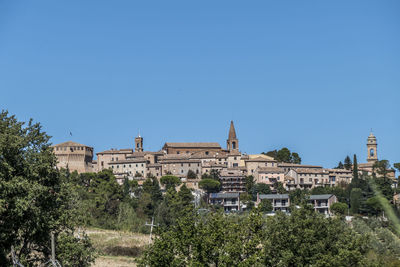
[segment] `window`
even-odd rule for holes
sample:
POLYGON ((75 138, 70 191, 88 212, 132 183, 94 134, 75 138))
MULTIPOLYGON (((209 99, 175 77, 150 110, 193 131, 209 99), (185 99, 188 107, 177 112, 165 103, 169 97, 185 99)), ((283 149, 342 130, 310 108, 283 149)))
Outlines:
POLYGON ((138 164, 136 164, 136 167, 138 167, 138 164))
POLYGON ((374 149, 370 149, 370 156, 373 157, 375 153, 374 149))
POLYGON ((114 158, 112 158, 111 161, 114 161, 114 158))
POLYGON ((233 157, 233 160, 236 160, 237 158, 238 157, 233 157))
POLYGON ((180 154, 180 151, 177 151, 177 154, 180 154))
POLYGON ((116 157, 116 161, 118 161, 118 157, 116 157))
POLYGON ((206 150, 205 155, 209 155, 209 151, 207 151, 206 150))
POLYGON ((312 178, 309 178, 309 182, 312 182, 312 178))
POLYGON ((181 173, 183 173, 183 170, 181 168, 181 173))
POLYGON ((143 167, 144 166, 142 162, 141 167, 143 167))
POLYGON ((233 163, 233 167, 238 167, 238 163, 233 163))
POLYGON ((104 166, 104 161, 101 161, 101 166, 104 166))
POLYGON ((126 166, 124 163, 123 167, 125 168, 126 166))
POLYGON ((131 168, 131 164, 129 164, 129 168, 131 168))
POLYGON ((111 167, 114 169, 114 166, 111 167))
POLYGON ((188 166, 190 167, 191 165, 189 162, 188 166))
POLYGON ((117 168, 119 168, 119 165, 117 165, 117 168))

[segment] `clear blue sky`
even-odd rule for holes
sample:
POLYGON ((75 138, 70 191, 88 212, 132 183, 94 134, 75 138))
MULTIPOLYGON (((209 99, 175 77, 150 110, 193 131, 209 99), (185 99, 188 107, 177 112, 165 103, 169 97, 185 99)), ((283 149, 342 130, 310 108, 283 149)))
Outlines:
POLYGON ((354 1, 151 1, 34 1, 2 0, 0 4, 0 109, 7 109, 21 120, 32 118, 42 123, 45 130, 53 137, 52 142, 57 143, 71 139, 94 147, 97 152, 113 147, 120 148, 133 147, 133 138, 140 132, 144 138, 145 150, 159 150, 164 142, 195 141, 213 141, 225 146, 230 120, 234 120, 242 152, 257 153, 285 146, 299 153, 306 164, 321 164, 326 167, 333 167, 347 155, 357 154, 360 162, 366 161, 366 140, 372 127, 378 139, 378 157, 400 163, 400 110, 400 0, 354 1))

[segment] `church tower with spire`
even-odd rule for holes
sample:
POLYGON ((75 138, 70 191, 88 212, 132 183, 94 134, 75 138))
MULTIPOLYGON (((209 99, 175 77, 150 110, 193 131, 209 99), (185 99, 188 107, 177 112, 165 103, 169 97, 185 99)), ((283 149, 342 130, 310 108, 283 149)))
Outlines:
POLYGON ((233 121, 231 121, 228 138, 227 141, 227 149, 229 152, 238 151, 239 149, 239 145, 238 140, 236 136, 236 132, 235 130, 233 121))
POLYGON ((377 140, 375 136, 373 135, 372 130, 367 140, 367 152, 368 150, 367 161, 375 163, 374 162, 378 161, 377 152, 377 140))

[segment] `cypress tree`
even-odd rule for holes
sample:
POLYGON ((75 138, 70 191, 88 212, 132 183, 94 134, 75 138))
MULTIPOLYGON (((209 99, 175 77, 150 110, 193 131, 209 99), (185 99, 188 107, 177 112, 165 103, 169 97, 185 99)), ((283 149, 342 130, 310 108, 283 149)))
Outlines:
POLYGON ((359 180, 358 171, 358 166, 356 154, 354 154, 353 161, 353 178, 355 186, 356 187, 358 187, 358 178, 359 180))
POLYGON ((351 160, 349 156, 346 156, 345 160, 344 161, 344 165, 345 169, 350 170, 352 166, 352 164, 351 160))

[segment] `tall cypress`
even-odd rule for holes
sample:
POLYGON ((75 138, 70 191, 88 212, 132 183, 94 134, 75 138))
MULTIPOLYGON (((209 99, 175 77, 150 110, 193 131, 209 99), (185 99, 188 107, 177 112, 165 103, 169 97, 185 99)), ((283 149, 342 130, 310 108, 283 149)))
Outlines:
POLYGON ((353 178, 355 187, 358 187, 359 183, 358 182, 359 177, 358 170, 358 166, 356 154, 354 154, 353 161, 353 178))

